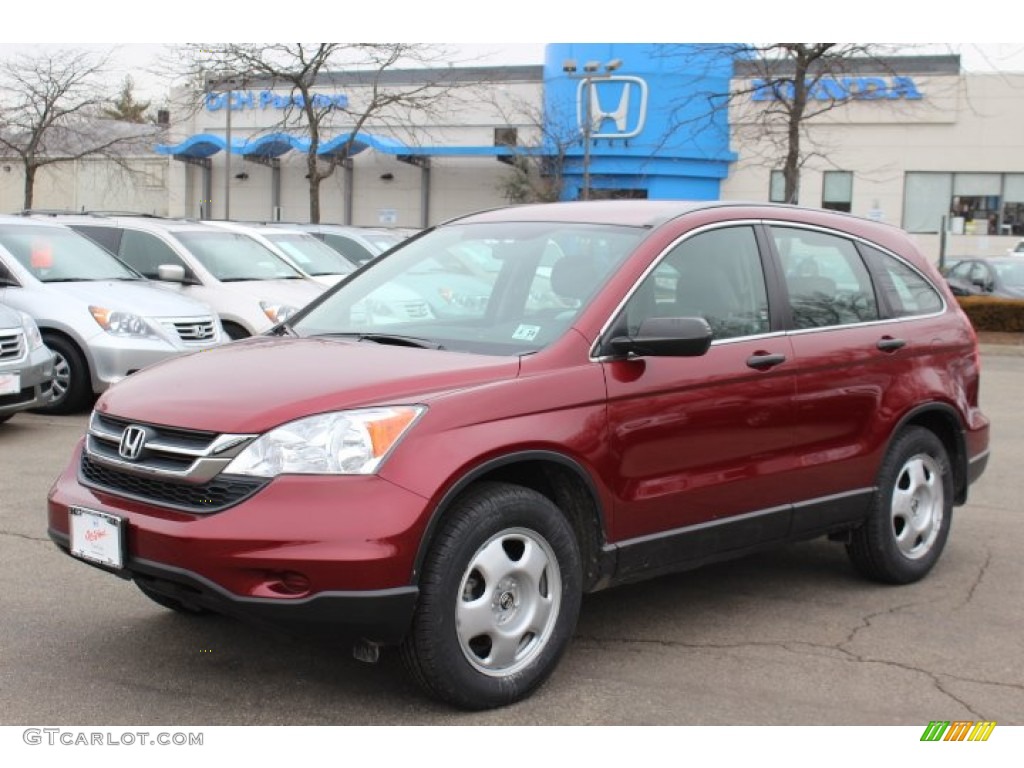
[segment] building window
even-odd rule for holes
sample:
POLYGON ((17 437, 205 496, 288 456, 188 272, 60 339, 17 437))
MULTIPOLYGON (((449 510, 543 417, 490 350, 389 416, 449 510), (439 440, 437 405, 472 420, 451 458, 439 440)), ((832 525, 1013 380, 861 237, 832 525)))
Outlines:
POLYGON ((785 202, 785 180, 783 171, 779 170, 771 170, 770 182, 769 201, 778 203, 785 202))
POLYGON ((851 212, 853 173, 845 171, 826 171, 823 176, 822 208, 836 211, 851 212))
POLYGON ((905 177, 903 229, 913 233, 938 233, 945 218, 947 231, 957 234, 992 235, 1024 235, 1024 174, 908 172, 905 177))
POLYGON ((1024 174, 1008 174, 1004 177, 1003 192, 1004 201, 999 234, 1020 236, 1024 234, 1024 174))
POLYGON ((504 146, 513 147, 517 146, 517 127, 496 127, 494 130, 494 146, 504 146))

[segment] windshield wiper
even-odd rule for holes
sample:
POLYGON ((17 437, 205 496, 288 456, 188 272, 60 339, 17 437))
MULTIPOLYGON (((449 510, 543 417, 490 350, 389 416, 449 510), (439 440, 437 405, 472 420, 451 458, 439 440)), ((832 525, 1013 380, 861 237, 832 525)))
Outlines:
POLYGON ((370 332, 343 332, 341 333, 333 333, 317 334, 324 336, 336 336, 356 339, 360 341, 369 341, 380 344, 386 344, 398 346, 405 346, 426 349, 444 350, 444 346, 437 342, 425 338, 393 334, 370 332))

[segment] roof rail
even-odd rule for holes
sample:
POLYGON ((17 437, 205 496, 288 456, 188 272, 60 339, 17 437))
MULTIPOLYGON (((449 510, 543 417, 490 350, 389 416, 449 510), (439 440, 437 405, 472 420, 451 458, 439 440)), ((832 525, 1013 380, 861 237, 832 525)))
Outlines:
POLYGON ((81 212, 89 215, 108 216, 133 217, 145 218, 164 219, 169 217, 156 214, 134 211, 110 210, 90 210, 81 212))
POLYGON ((65 215, 78 215, 83 213, 83 211, 67 209, 33 209, 23 209, 12 215, 28 216, 33 215, 46 215, 50 216, 65 215))

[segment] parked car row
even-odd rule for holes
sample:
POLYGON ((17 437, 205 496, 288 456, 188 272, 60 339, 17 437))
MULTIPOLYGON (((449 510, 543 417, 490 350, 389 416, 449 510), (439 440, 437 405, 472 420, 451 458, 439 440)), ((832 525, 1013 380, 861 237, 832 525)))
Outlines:
POLYGON ((1024 259, 1014 256, 1002 257, 963 259, 949 265, 945 271, 946 280, 954 294, 960 296, 988 296, 1017 299, 1024 299, 1024 259))
MULTIPOLYGON (((141 368, 177 354, 199 350, 260 333, 281 322, 360 266, 299 225, 263 226, 226 222, 205 222, 127 214, 29 212, 25 215, 0 217, 0 303, 10 307, 0 323, 5 352, 0 357, 0 422, 16 410, 31 409, 55 414, 82 410, 92 398, 141 368), (50 366, 39 364, 40 357, 49 357, 50 366)), ((415 290, 396 286, 369 298, 360 311, 382 322, 431 315, 429 303, 415 290)), ((402 238, 367 229, 368 258, 375 258, 402 238)))

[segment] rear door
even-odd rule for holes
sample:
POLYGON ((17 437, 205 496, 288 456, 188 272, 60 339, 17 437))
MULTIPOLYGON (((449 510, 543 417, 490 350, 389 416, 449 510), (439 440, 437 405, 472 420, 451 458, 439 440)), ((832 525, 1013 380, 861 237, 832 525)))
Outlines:
POLYGON ((790 308, 789 337, 792 344, 796 394, 789 437, 800 464, 792 476, 795 536, 826 531, 863 515, 873 492, 879 457, 891 431, 892 409, 905 400, 918 341, 912 329, 892 318, 855 240, 835 232, 809 227, 770 225, 769 238, 778 258, 790 308))

